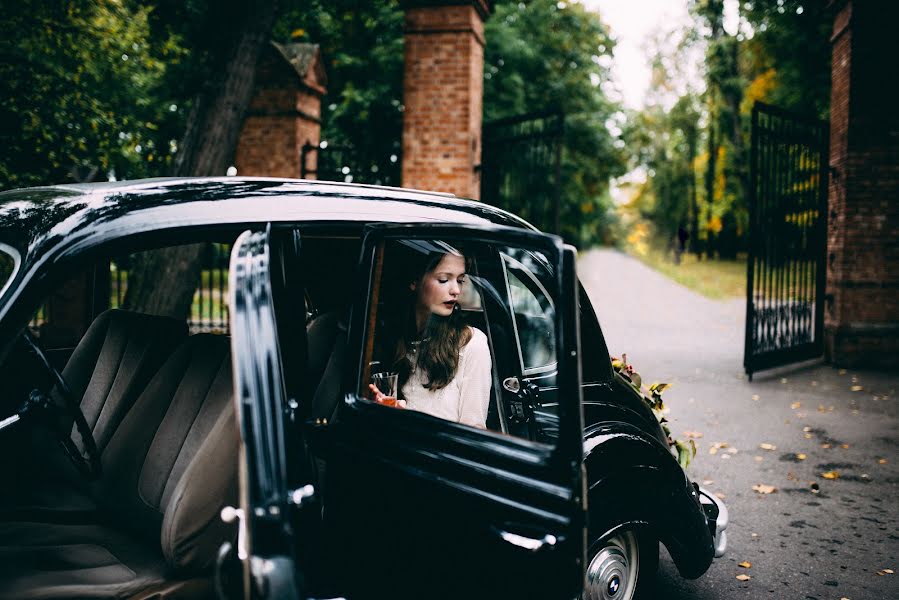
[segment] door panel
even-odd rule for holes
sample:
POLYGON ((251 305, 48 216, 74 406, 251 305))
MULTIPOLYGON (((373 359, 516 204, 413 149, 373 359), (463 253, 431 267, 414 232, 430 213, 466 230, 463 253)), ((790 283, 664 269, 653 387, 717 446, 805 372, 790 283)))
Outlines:
MULTIPOLYGON (((487 230, 460 226, 426 225, 422 226, 381 226, 370 229, 363 244, 360 301, 353 309, 349 338, 358 361, 347 382, 348 396, 331 428, 332 443, 327 459, 324 519, 331 559, 339 566, 345 594, 351 598, 380 597, 515 597, 570 598, 578 596, 583 579, 585 499, 583 494, 579 354, 573 253, 555 237, 498 227, 487 230), (378 319, 372 308, 379 306, 380 278, 385 273, 384 248, 401 241, 414 248, 428 245, 461 247, 478 277, 486 277, 490 269, 480 269, 479 261, 500 260, 497 248, 513 248, 544 261, 552 275, 550 289, 556 308, 553 346, 559 351, 558 437, 543 444, 458 423, 413 410, 402 410, 377 404, 364 397, 378 319)), ((494 353, 516 349, 494 348, 494 353)))
POLYGON ((243 562, 244 598, 273 597, 259 590, 276 589, 279 598, 304 598, 298 586, 301 579, 295 567, 292 538, 289 520, 291 507, 288 500, 297 497, 288 487, 288 458, 286 451, 284 414, 288 406, 282 366, 271 272, 280 272, 280 254, 273 252, 271 229, 264 232, 244 232, 235 243, 230 264, 232 355, 235 384, 235 399, 240 423, 241 519, 237 557, 243 562))

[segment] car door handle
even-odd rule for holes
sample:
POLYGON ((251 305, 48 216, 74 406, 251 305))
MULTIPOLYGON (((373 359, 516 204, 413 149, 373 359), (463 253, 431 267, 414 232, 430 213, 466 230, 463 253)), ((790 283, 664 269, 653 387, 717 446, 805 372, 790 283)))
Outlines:
POLYGON ((496 533, 507 543, 532 552, 536 552, 555 547, 559 540, 555 535, 547 534, 539 539, 518 534, 495 528, 496 533))

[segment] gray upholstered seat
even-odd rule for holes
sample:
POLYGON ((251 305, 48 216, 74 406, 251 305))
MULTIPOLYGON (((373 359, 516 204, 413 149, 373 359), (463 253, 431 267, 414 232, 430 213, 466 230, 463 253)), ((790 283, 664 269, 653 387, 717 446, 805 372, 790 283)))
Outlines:
MULTIPOLYGON (((80 398, 80 405, 101 455, 121 421, 149 380, 188 333, 184 321, 121 310, 108 310, 96 318, 78 344, 63 370, 63 376, 76 398, 80 398)), ((19 464, 21 469, 11 493, 1 498, 3 520, 15 518, 27 511, 46 511, 65 512, 89 510, 94 506, 86 494, 85 483, 57 445, 49 431, 36 429, 30 443, 30 451, 23 453, 33 460, 19 464)), ((81 437, 73 435, 76 444, 81 448, 81 437)))
POLYGON ((0 599, 127 597, 155 593, 157 598, 207 596, 211 589, 210 566, 221 543, 233 538, 233 528, 218 519, 222 506, 237 503, 238 431, 234 407, 228 337, 199 334, 186 339, 157 372, 105 444, 102 477, 91 486, 91 494, 101 511, 102 523, 87 525, 70 525, 36 522, 0 522, 0 599))

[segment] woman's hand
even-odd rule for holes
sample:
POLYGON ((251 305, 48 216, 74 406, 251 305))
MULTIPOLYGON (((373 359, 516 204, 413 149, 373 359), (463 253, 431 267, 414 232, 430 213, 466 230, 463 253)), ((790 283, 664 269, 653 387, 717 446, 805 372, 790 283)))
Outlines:
POLYGON ((369 384, 369 388, 373 395, 373 400, 378 403, 388 406, 401 408, 405 408, 405 401, 399 400, 395 397, 391 396, 387 396, 381 392, 377 386, 373 384, 369 384))

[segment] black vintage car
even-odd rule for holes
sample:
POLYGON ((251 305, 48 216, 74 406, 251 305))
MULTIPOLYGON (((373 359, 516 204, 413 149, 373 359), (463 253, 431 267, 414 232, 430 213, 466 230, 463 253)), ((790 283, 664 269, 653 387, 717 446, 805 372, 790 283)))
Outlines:
MULTIPOLYGON (((0 443, 5 461, 0 526, 0 598, 132 597, 137 598, 249 597, 258 598, 630 598, 653 576, 662 542, 684 577, 698 578, 724 550, 727 515, 724 505, 689 480, 670 450, 668 439, 640 393, 612 368, 596 315, 576 276, 574 249, 509 214, 480 203, 409 190, 293 180, 219 178, 158 180, 36 188, 0 193, 0 443), (469 265, 461 306, 466 323, 486 334, 490 351, 490 396, 484 428, 372 402, 367 383, 381 360, 379 337, 390 333, 389 309, 398 287, 396 255, 436 247, 463 248, 469 265), (124 289, 148 256, 186 256, 192 247, 201 272, 189 270, 197 304, 187 321, 128 309, 124 289), (207 260, 231 252, 227 274, 207 260), (229 317, 216 324, 213 310, 229 317)), ((160 277, 152 283, 163 296, 181 283, 160 277)))

